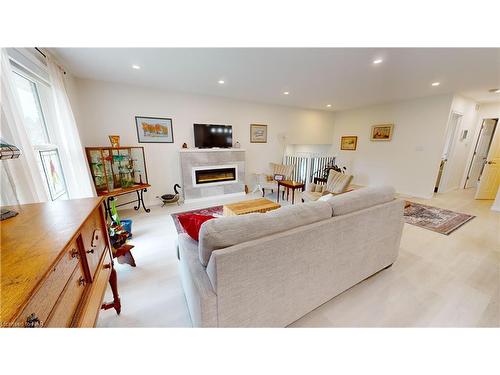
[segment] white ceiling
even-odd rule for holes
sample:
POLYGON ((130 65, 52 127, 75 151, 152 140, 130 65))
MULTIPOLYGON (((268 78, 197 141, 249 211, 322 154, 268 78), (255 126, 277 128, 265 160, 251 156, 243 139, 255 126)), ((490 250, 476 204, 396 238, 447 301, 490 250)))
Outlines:
POLYGON ((397 48, 391 49, 359 48, 138 48, 57 48, 52 50, 62 61, 68 70, 77 77, 124 83, 184 92, 229 97, 259 102, 326 110, 326 104, 332 104, 331 110, 338 110, 404 99, 447 93, 458 93, 481 102, 500 101, 500 94, 487 93, 489 89, 500 87, 500 49, 452 48, 397 48), (371 61, 382 57, 383 63, 375 65, 371 61), (142 66, 140 70, 131 69, 133 63, 142 66), (437 81, 441 83, 439 87, 432 87, 431 83, 437 81), (220 79, 225 81, 224 85, 217 84, 220 79), (283 91, 289 91, 290 95, 283 95, 283 91))

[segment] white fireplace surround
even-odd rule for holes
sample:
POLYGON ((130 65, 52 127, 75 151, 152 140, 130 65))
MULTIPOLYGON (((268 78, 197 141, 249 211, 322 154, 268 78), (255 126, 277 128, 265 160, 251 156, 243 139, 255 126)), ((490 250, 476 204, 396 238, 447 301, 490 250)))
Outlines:
POLYGON ((193 187, 199 187, 214 186, 219 185, 234 184, 239 182, 238 177, 238 166, 235 164, 228 165, 216 165, 196 167, 192 167, 192 183, 193 187), (196 171, 205 170, 230 169, 228 168, 235 169, 235 179, 228 181, 219 181, 203 183, 198 183, 196 177, 196 171))
POLYGON ((216 197, 245 196, 245 150, 241 149, 180 149, 180 158, 182 185, 182 189, 185 202, 196 202, 216 197), (200 171, 211 169, 221 169, 224 168, 235 168, 235 180, 217 181, 211 182, 207 181, 205 175, 205 182, 200 181, 200 171), (196 183, 196 173, 198 170, 198 179, 201 183, 196 183))

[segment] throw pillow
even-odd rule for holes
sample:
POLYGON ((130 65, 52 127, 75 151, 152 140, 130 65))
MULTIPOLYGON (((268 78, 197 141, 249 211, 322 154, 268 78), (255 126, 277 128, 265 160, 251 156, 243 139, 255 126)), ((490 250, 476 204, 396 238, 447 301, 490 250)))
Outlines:
POLYGON ((206 221, 216 218, 210 215, 188 214, 182 214, 177 217, 180 223, 186 232, 190 237, 196 241, 200 240, 199 239, 199 233, 201 225, 206 221))

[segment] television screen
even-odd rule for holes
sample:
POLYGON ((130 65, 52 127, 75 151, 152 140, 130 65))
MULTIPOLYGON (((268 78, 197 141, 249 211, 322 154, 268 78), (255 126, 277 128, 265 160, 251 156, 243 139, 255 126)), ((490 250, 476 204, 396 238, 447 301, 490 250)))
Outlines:
POLYGON ((213 147, 228 148, 232 147, 232 126, 228 125, 200 124, 194 124, 194 131, 195 147, 202 148, 211 148, 213 147))

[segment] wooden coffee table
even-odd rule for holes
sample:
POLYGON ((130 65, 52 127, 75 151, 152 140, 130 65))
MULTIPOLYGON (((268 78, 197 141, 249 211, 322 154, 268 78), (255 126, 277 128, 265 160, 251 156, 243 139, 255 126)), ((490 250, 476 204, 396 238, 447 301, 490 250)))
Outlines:
POLYGON ((228 216, 241 215, 251 213, 263 213, 282 207, 277 203, 272 201, 264 198, 249 200, 226 205, 223 206, 223 215, 228 216))
POLYGON ((300 189, 304 192, 305 185, 304 183, 293 181, 288 180, 284 180, 282 181, 278 181, 277 197, 277 201, 279 204, 279 198, 280 186, 284 186, 286 189, 287 195, 287 199, 288 201, 289 193, 290 188, 292 191, 292 205, 294 202, 294 193, 296 189, 300 189))

